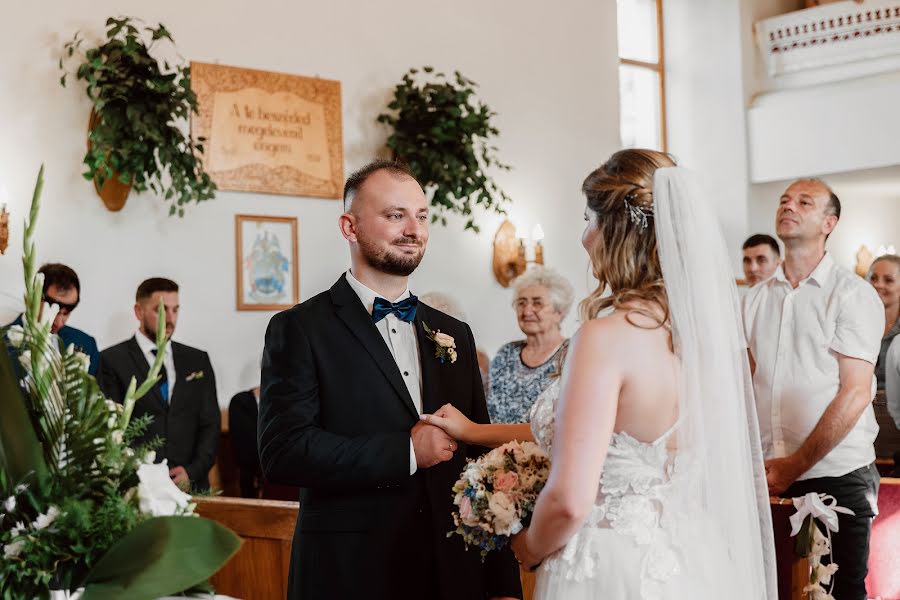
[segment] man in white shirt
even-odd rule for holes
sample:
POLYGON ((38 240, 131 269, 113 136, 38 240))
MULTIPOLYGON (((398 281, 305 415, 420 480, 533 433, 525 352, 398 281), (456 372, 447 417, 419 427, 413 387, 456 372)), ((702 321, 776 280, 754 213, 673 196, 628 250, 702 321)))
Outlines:
POLYGON ((833 559, 839 566, 832 595, 841 600, 865 600, 869 533, 877 507, 878 478, 873 443, 878 430, 871 402, 875 393, 874 369, 884 325, 884 311, 878 296, 865 280, 836 265, 825 249, 825 242, 840 218, 840 201, 823 181, 806 178, 792 183, 781 197, 776 216, 776 233, 785 245, 785 260, 772 277, 751 289, 744 299, 744 318, 770 493, 788 498, 812 492, 834 495, 839 505, 852 509, 856 515, 839 515, 839 532, 832 534, 833 559))
POLYGON ((351 266, 331 288, 272 318, 267 331, 262 365, 258 439, 262 471, 268 480, 302 487, 300 509, 292 551, 288 595, 291 600, 328 600, 350 598, 379 600, 484 600, 488 598, 522 598, 518 567, 509 549, 489 553, 483 563, 477 550, 466 550, 459 536, 446 536, 455 529, 451 488, 469 459, 485 450, 459 443, 419 418, 449 402, 476 422, 489 421, 472 333, 466 324, 417 300, 410 292, 407 281, 424 255, 428 234, 428 202, 420 186, 402 165, 378 160, 351 175, 344 188, 344 212, 339 218, 340 231, 350 247, 351 266))

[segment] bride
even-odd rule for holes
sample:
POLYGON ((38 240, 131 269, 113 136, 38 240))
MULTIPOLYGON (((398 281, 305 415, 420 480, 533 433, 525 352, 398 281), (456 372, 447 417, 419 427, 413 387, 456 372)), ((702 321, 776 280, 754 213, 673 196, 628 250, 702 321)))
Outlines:
POLYGON ((496 446, 513 439, 534 439, 551 454, 552 464, 548 481, 537 502, 530 526, 512 538, 512 546, 523 567, 538 571, 534 598, 541 600, 776 599, 774 553, 766 484, 735 289, 725 246, 711 206, 705 203, 690 175, 663 153, 646 150, 620 150, 587 177, 582 187, 587 203, 582 243, 589 254, 599 286, 581 305, 584 323, 572 341, 560 378, 551 383, 532 407, 531 425, 477 425, 449 405, 423 418, 468 443, 496 446))

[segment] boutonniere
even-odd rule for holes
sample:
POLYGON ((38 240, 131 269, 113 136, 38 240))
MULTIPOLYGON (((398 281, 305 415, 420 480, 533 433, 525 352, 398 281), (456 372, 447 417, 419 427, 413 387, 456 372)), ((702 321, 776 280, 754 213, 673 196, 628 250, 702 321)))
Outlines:
POLYGON ((435 356, 443 363, 448 359, 451 363, 455 363, 457 359, 457 352, 454 338, 447 334, 443 333, 439 330, 433 332, 423 321, 422 325, 426 333, 426 337, 435 344, 435 356))
POLYGON ((196 371, 191 373, 186 377, 185 381, 188 382, 201 379, 204 377, 204 371, 200 370, 201 371, 196 371))

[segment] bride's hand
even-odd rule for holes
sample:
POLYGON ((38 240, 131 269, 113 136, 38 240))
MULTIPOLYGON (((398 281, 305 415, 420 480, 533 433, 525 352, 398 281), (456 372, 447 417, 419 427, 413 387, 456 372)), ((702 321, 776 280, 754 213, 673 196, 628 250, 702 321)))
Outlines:
POLYGON ((472 443, 472 437, 475 424, 450 403, 444 405, 433 414, 424 414, 420 417, 422 421, 439 427, 445 431, 448 435, 457 440, 467 443, 472 443))
POLYGON ((540 559, 532 554, 529 550, 527 544, 527 539, 528 527, 511 537, 511 548, 519 564, 527 571, 534 571, 541 563, 540 559))

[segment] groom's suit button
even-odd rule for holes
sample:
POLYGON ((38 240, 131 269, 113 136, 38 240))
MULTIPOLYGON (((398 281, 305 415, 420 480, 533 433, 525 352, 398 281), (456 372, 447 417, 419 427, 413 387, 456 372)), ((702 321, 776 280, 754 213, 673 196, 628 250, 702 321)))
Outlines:
POLYGON ((408 371, 404 371, 404 376, 409 376, 409 372, 408 371))

